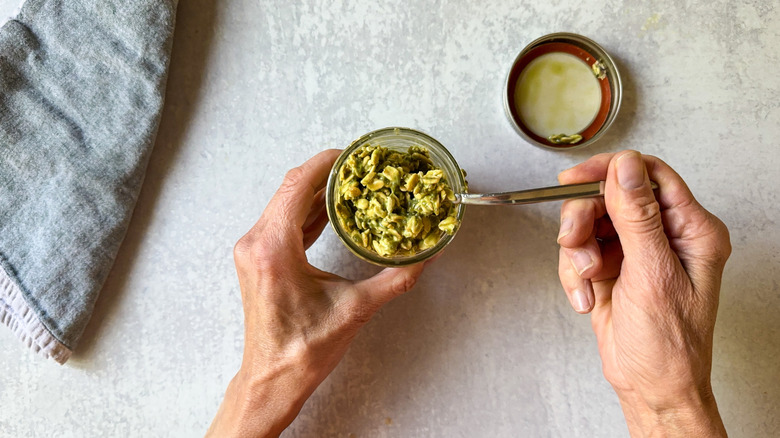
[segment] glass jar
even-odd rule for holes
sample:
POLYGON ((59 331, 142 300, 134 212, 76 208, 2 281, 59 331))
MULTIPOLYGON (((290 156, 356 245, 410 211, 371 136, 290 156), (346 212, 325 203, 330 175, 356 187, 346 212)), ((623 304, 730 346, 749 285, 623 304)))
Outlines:
MULTIPOLYGON (((385 257, 371 250, 362 247, 352 240, 347 232, 343 227, 336 213, 336 204, 339 186, 338 181, 339 170, 351 154, 360 147, 369 144, 405 153, 410 146, 420 146, 426 148, 434 165, 443 170, 448 183, 455 194, 466 193, 466 183, 463 173, 454 158, 444 146, 436 140, 423 132, 407 128, 391 127, 377 130, 364 135, 354 141, 343 151, 334 164, 329 177, 326 190, 326 206, 329 220, 336 234, 348 249, 358 257, 366 261, 380 266, 395 267, 413 264, 427 260, 442 251, 452 240, 459 227, 452 234, 442 233, 437 243, 431 247, 412 255, 400 255, 385 257)), ((456 219, 461 223, 465 208, 463 204, 457 204, 456 219)))

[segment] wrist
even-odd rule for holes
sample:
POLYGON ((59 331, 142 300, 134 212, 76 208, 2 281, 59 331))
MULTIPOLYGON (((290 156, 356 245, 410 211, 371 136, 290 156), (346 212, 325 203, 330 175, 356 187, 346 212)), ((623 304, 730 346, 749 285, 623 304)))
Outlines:
POLYGON ((288 427, 299 413, 305 402, 317 386, 306 369, 296 363, 284 361, 286 363, 279 362, 262 367, 253 366, 251 367, 243 366, 228 385, 223 402, 206 436, 229 436, 278 437, 284 429, 288 427))
POLYGON ((673 401, 668 403, 658 403, 654 401, 650 403, 640 395, 634 392, 617 393, 632 437, 726 437, 727 435, 719 413, 715 399, 710 387, 677 395, 673 401))

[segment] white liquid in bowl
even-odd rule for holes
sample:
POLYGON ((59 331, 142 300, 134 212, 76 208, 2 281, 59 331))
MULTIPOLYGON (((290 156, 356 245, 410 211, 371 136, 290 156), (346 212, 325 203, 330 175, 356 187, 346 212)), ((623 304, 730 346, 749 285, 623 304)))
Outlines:
POLYGON ((561 52, 553 52, 539 56, 528 64, 520 74, 515 89, 515 102, 521 121, 531 132, 543 138, 560 134, 569 135, 581 133, 593 122, 599 111, 602 98, 600 85, 590 66, 576 56, 561 52))

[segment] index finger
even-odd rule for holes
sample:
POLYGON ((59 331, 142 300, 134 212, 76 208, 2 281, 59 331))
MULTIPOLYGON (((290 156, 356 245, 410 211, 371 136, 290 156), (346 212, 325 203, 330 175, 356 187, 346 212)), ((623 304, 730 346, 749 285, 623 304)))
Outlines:
MULTIPOLYGON (((659 185, 659 189, 655 191, 656 198, 662 210, 678 208, 696 203, 693 195, 684 181, 667 163, 654 156, 641 154, 650 179, 659 185)), ((618 153, 606 153, 597 155, 578 165, 563 171, 558 175, 559 183, 564 184, 572 184, 597 181, 607 179, 609 164, 618 153)))
POLYGON ((270 220, 281 226, 300 229, 304 224, 314 201, 315 194, 325 187, 330 170, 341 151, 337 149, 329 149, 319 153, 301 165, 288 171, 280 187, 269 202, 263 215, 271 215, 270 220))
POLYGON ((604 153, 593 156, 584 162, 563 171, 559 173, 558 178, 560 184, 573 184, 606 180, 608 167, 611 160, 615 153, 604 153))

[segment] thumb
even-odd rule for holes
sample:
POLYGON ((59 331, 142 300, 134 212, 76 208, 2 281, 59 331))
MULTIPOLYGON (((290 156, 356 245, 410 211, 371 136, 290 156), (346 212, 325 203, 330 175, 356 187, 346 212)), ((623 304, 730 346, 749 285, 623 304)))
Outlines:
POLYGON ((376 310, 394 298, 403 294, 410 290, 416 283, 424 268, 427 263, 419 263, 410 266, 399 268, 386 268, 372 277, 358 282, 354 286, 355 290, 364 302, 368 302, 369 306, 376 310))
POLYGON ((615 155, 609 165, 605 190, 605 202, 608 214, 619 237, 626 261, 643 261, 642 265, 651 266, 667 257, 671 252, 668 239, 664 232, 660 208, 651 187, 646 167, 640 152, 630 150, 615 155), (644 263, 644 261, 653 261, 653 263, 644 263))

